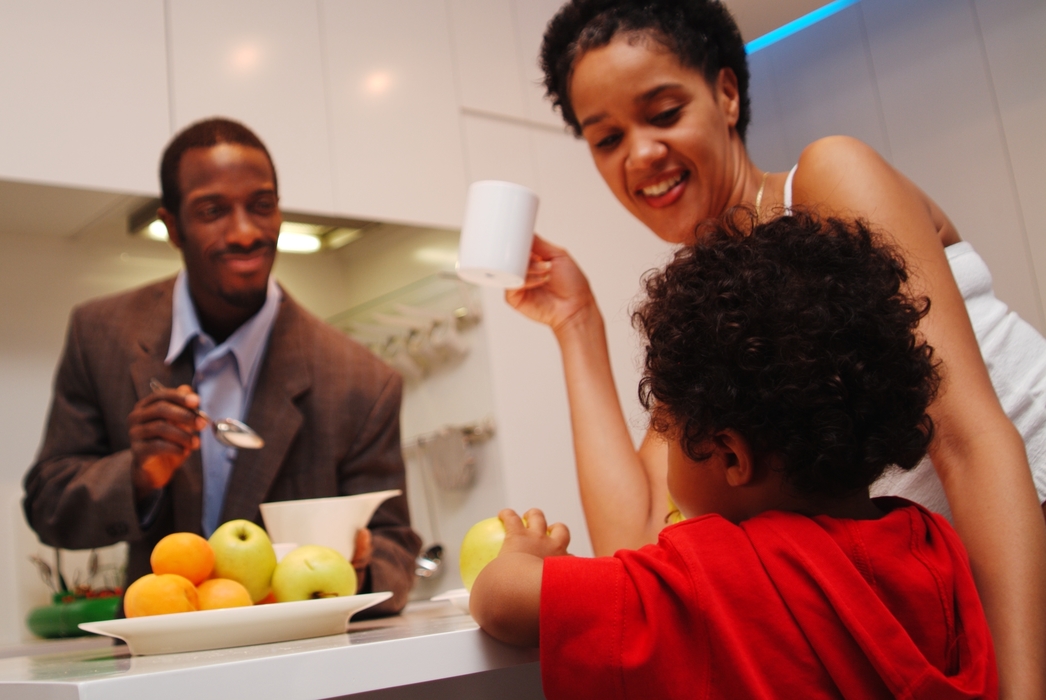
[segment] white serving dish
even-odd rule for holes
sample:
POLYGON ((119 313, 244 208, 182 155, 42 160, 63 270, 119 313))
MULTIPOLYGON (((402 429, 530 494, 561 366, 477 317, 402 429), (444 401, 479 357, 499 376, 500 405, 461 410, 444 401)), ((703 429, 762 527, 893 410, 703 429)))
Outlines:
POLYGON ((431 598, 432 601, 447 601, 453 604, 460 611, 466 614, 470 614, 469 605, 469 600, 470 594, 466 589, 461 588, 447 591, 431 598))
POLYGON ((266 531, 273 542, 282 543, 297 543, 301 545, 322 545, 336 550, 351 562, 354 554, 356 535, 359 529, 366 527, 378 507, 387 499, 401 494, 400 489, 382 491, 348 496, 262 503, 260 507, 266 531))
POLYGON ((290 543, 274 542, 272 545, 276 555, 277 563, 279 563, 288 554, 300 546, 296 543, 290 543))
POLYGON ((84 631, 124 640, 133 655, 149 655, 200 651, 343 634, 352 615, 390 598, 393 593, 385 592, 291 602, 110 620, 79 624, 84 631))

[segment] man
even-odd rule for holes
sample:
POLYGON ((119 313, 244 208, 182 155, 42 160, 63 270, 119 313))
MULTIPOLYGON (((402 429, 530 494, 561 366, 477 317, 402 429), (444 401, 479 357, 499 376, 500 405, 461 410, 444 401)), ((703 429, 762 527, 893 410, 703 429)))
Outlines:
MULTIPOLYGON (((43 445, 25 480, 24 508, 28 521, 45 544, 74 549, 129 542, 128 584, 148 572, 151 547, 167 533, 186 530, 207 536, 222 522, 243 517, 260 523, 259 503, 406 488, 398 431, 402 379, 368 351, 315 318, 288 297, 270 277, 281 222, 275 170, 265 145, 242 124, 213 118, 188 127, 169 143, 160 166, 164 205, 158 212, 185 263, 179 277, 85 304, 74 311, 55 383, 55 391, 43 445), (262 436, 266 445, 260 450, 235 450, 218 444, 196 408, 212 416, 242 419, 262 436)), ((420 540, 410 528, 406 497, 386 501, 358 537, 356 559, 363 591, 393 590, 395 596, 374 610, 395 613, 406 603, 420 540)))

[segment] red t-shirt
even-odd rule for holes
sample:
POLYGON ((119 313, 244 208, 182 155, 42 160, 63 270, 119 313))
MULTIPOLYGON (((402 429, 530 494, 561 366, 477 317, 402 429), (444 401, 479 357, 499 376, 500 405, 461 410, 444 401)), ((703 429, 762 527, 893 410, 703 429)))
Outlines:
POLYGON ((694 518, 664 529, 657 544, 600 558, 553 557, 545 560, 541 594, 540 649, 544 693, 548 699, 610 698, 932 698, 936 700, 997 697, 997 673, 990 635, 964 550, 952 527, 941 517, 900 499, 878 499, 880 504, 894 509, 879 520, 850 520, 773 511, 736 525, 716 515, 694 518))

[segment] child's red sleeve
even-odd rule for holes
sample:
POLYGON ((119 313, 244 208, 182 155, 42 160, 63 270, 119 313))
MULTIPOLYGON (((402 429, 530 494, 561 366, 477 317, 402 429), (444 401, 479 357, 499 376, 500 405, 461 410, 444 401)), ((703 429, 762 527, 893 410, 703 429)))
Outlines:
POLYGON ((627 581, 622 562, 613 556, 593 559, 566 556, 547 558, 544 563, 540 609, 540 655, 543 690, 547 699, 594 697, 609 699, 623 697, 621 666, 622 620, 627 581))

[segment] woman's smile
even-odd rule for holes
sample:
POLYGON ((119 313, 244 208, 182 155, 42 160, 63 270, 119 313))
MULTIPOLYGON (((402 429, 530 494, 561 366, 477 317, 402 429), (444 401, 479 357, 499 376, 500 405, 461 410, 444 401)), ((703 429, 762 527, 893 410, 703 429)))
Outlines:
POLYGON ((636 190, 636 195, 645 199, 647 205, 654 208, 660 208, 667 207, 679 200, 682 196, 689 176, 688 169, 660 176, 653 184, 646 185, 636 190))

